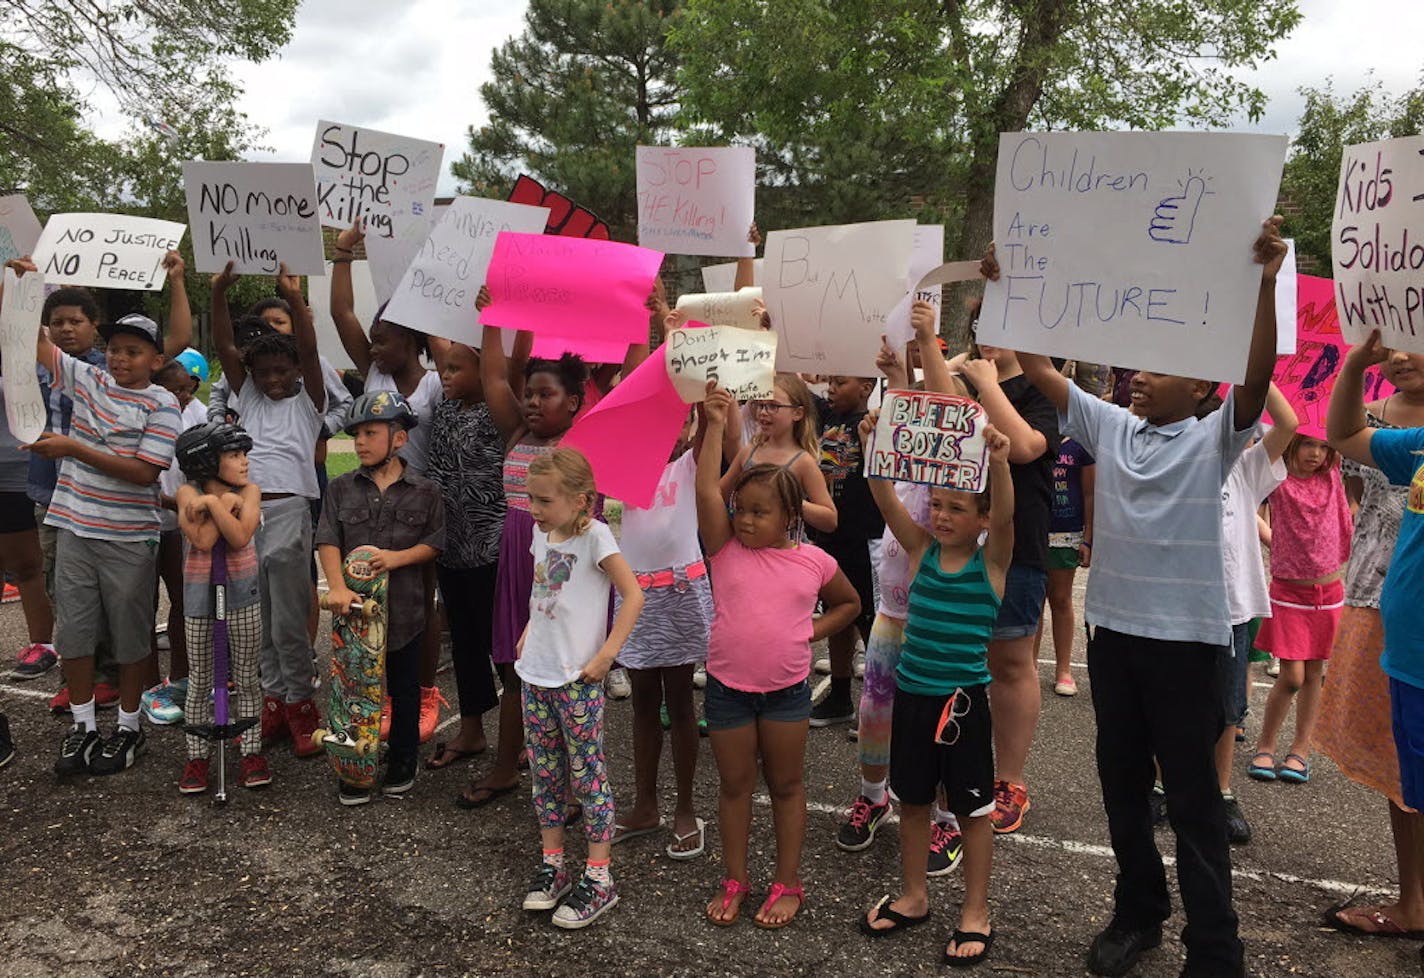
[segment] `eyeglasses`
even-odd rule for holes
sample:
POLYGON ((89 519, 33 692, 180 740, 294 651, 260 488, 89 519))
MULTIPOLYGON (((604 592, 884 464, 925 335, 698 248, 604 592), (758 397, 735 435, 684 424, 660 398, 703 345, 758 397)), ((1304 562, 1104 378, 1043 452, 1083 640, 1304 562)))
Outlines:
POLYGON ((754 400, 749 402, 750 409, 754 412, 759 412, 765 410, 770 411, 774 411, 785 408, 789 409, 796 407, 796 405, 766 400, 754 400))
POLYGON ((972 705, 969 697, 960 690, 956 691, 946 702, 937 725, 934 739, 935 743, 952 747, 957 741, 960 734, 960 726, 958 721, 969 713, 972 705))

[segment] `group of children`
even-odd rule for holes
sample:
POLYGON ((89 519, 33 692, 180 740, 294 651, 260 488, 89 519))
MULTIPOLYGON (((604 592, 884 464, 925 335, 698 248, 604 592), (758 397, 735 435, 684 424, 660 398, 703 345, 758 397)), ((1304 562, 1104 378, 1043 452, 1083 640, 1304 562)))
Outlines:
MULTIPOLYGON (((232 269, 214 277, 213 336, 226 384, 217 418, 185 424, 179 411, 194 384, 181 369, 158 385, 164 350, 153 322, 135 315, 99 328, 108 345, 102 364, 64 332, 70 303, 92 324, 97 314, 67 289, 47 308, 36 360, 68 403, 60 425, 26 450, 62 462, 45 523, 56 529, 56 640, 74 717, 55 766, 60 775, 116 773, 131 765, 146 745, 138 718, 163 546, 182 569, 165 580, 182 613, 185 718, 199 726, 211 717, 214 560, 225 560, 227 640, 240 717, 261 716, 260 734, 243 736, 240 784, 255 788, 272 780, 262 747, 286 731, 300 757, 320 752, 310 617, 315 547, 334 611, 352 607, 340 562, 358 544, 378 548, 373 567, 390 572, 386 796, 410 790, 439 646, 435 594, 449 622, 461 726, 426 762, 444 768, 487 748, 483 714, 499 709, 495 762, 457 801, 478 809, 514 789, 528 766, 542 853, 522 905, 571 930, 589 925, 619 901, 609 861, 613 845, 661 828, 657 777, 665 727, 670 729, 677 789, 668 857, 689 860, 707 851, 708 825, 693 803, 699 728, 692 696, 695 667, 705 664, 705 721, 719 778, 717 822, 724 876, 705 913, 712 925, 734 925, 754 884, 748 855, 754 791, 760 776, 770 797, 777 858, 753 924, 786 927, 806 901, 799 866, 806 825, 804 766, 809 727, 857 719, 862 788, 835 835, 842 850, 863 851, 899 804, 903 888, 865 911, 859 928, 876 940, 930 918, 928 879, 964 863, 965 896, 942 961, 961 968, 986 960, 996 939, 988 902, 993 834, 1018 830, 1031 805, 1023 774, 1040 707, 1036 659, 1045 601, 1052 616, 1056 693, 1071 696, 1072 586, 1077 567, 1091 567, 1086 604, 1099 776, 1119 873, 1113 918, 1088 952, 1092 972, 1119 976, 1157 942, 1171 905, 1152 829, 1155 792, 1177 832, 1188 975, 1242 975, 1227 842, 1244 820, 1229 787, 1231 751, 1243 717, 1251 621, 1268 620, 1256 644, 1284 660, 1249 771, 1253 777, 1306 782, 1323 665, 1333 646, 1353 526, 1333 449, 1298 435, 1288 403, 1269 387, 1275 347, 1274 278, 1285 249, 1273 219, 1254 246, 1264 273, 1245 382, 1219 401, 1210 382, 1139 371, 1126 410, 1086 391, 1046 358, 978 343, 966 358, 944 359, 927 303, 910 313, 925 390, 974 395, 988 414, 989 486, 982 494, 866 479, 861 472, 874 378, 832 377, 819 400, 800 376, 777 374, 772 396, 740 406, 714 383, 688 416, 648 508, 625 507, 619 538, 608 528, 589 461, 560 442, 581 414, 616 382, 620 366, 531 358, 529 337, 485 328, 481 348, 435 339, 379 318, 366 333, 352 311, 349 265, 359 229, 338 238, 331 304, 346 350, 366 375, 366 392, 341 410, 296 278, 278 276, 279 301, 232 324, 226 304, 232 269), (605 678, 616 662, 631 672, 635 780, 632 804, 616 809, 603 748, 605 678), (119 728, 101 739, 94 718, 95 649, 103 644, 118 664, 119 728), (353 436, 359 468, 322 486, 318 443, 340 430, 353 436), (831 644, 830 692, 812 704, 811 642, 831 644), (588 846, 582 874, 565 859, 565 830, 581 821, 588 846), (1277 737, 1293 698, 1298 714, 1291 750, 1277 763, 1277 737), (857 638, 867 656, 858 712, 849 698, 857 638), (1267 396, 1275 427, 1255 440, 1267 396), (177 536, 163 537, 163 506, 174 510, 177 536), (1260 547, 1272 548, 1269 592, 1260 547)), ((207 745, 191 736, 180 791, 207 789, 207 745)), ((1407 431, 1393 438, 1383 465, 1392 478, 1411 478, 1407 431)), ((893 389, 913 382, 900 352, 885 347, 876 363, 893 389)), ((659 290, 648 298, 652 332, 678 323, 659 290)), ((1341 451, 1368 464, 1378 459, 1356 430, 1341 451)), ((342 785, 342 804, 363 804, 371 792, 342 785)), ((625 375, 650 352, 638 343, 620 368, 625 375)), ((175 643, 168 684, 182 680, 175 643)), ((998 277, 992 249, 982 272, 998 277)))

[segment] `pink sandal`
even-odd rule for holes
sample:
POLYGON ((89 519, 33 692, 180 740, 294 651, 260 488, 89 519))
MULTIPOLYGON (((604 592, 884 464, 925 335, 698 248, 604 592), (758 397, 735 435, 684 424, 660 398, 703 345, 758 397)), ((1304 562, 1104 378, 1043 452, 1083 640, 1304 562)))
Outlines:
MULTIPOLYGON (((750 893, 751 889, 748 884, 729 878, 723 878, 721 888, 721 911, 725 914, 735 898, 750 893)), ((709 921, 717 926, 730 926, 736 923, 740 916, 741 907, 739 903, 736 913, 729 918, 721 919, 715 917, 709 912, 707 916, 709 921)))
POLYGON ((793 887, 788 887, 776 881, 771 887, 765 900, 753 921, 756 926, 765 929, 780 929, 792 923, 804 905, 805 899, 804 885, 799 884, 793 887), (795 897, 798 901, 797 911, 792 916, 779 923, 766 923, 761 919, 777 901, 786 896, 795 897))

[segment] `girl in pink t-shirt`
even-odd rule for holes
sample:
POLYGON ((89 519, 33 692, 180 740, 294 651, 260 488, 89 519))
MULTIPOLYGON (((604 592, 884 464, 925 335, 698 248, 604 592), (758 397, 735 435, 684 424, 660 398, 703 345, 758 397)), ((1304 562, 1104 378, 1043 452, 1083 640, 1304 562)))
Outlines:
POLYGON ((719 819, 725 873, 720 892, 706 907, 710 922, 726 926, 736 921, 749 887, 747 863, 753 792, 757 782, 758 756, 771 799, 777 846, 775 879, 753 921, 762 928, 779 928, 791 923, 805 900, 798 873, 805 823, 804 759, 811 705, 809 685, 810 643, 847 627, 859 612, 859 597, 832 557, 813 545, 800 543, 803 495, 798 479, 780 465, 755 464, 739 472, 726 503, 719 486, 723 433, 735 403, 726 391, 710 384, 705 406, 707 425, 697 463, 696 488, 698 522, 713 581, 714 614, 707 657, 706 718, 720 778, 719 819), (819 596, 825 607, 822 617, 811 620, 819 596))
POLYGON ((1271 617, 1265 620, 1255 645, 1281 659, 1281 670, 1268 697, 1256 752, 1247 771, 1250 777, 1262 781, 1280 780, 1298 783, 1309 781, 1311 741, 1316 720, 1325 661, 1329 658, 1344 601, 1342 574, 1349 557, 1353 523, 1335 451, 1322 440, 1297 434, 1286 450, 1287 480, 1268 498, 1271 528, 1271 617), (1295 737, 1281 764, 1276 763, 1277 736, 1298 691, 1295 737))

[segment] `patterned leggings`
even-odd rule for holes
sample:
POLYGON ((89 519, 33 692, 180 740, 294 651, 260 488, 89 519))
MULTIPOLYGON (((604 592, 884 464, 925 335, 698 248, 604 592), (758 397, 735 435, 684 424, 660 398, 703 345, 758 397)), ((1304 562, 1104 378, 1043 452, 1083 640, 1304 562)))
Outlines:
MULTIPOLYGON (((236 686, 235 709, 229 709, 229 722, 241 718, 260 717, 262 696, 258 675, 258 666, 262 632, 261 605, 256 603, 242 608, 229 610, 227 617, 228 633, 229 678, 236 686)), ((185 616, 184 623, 189 663, 189 683, 185 706, 185 722, 192 724, 211 724, 214 718, 213 689, 214 677, 213 618, 185 616)), ((193 735, 186 735, 188 759, 208 758, 211 743, 193 735)), ((257 730, 251 729, 241 736, 241 752, 244 756, 261 753, 261 738, 257 730)))
POLYGON ((905 622, 879 613, 874 620, 866 650, 865 672, 859 709, 859 760, 862 765, 887 765, 890 761, 891 727, 892 708, 896 689, 895 675, 904 639, 905 622))
POLYGON ((525 734, 530 754, 534 809, 541 828, 563 827, 572 789, 573 800, 581 804, 588 842, 610 842, 614 833, 613 798, 603 751, 602 734, 605 701, 602 685, 575 681, 561 687, 549 688, 523 683, 522 697, 525 734))

